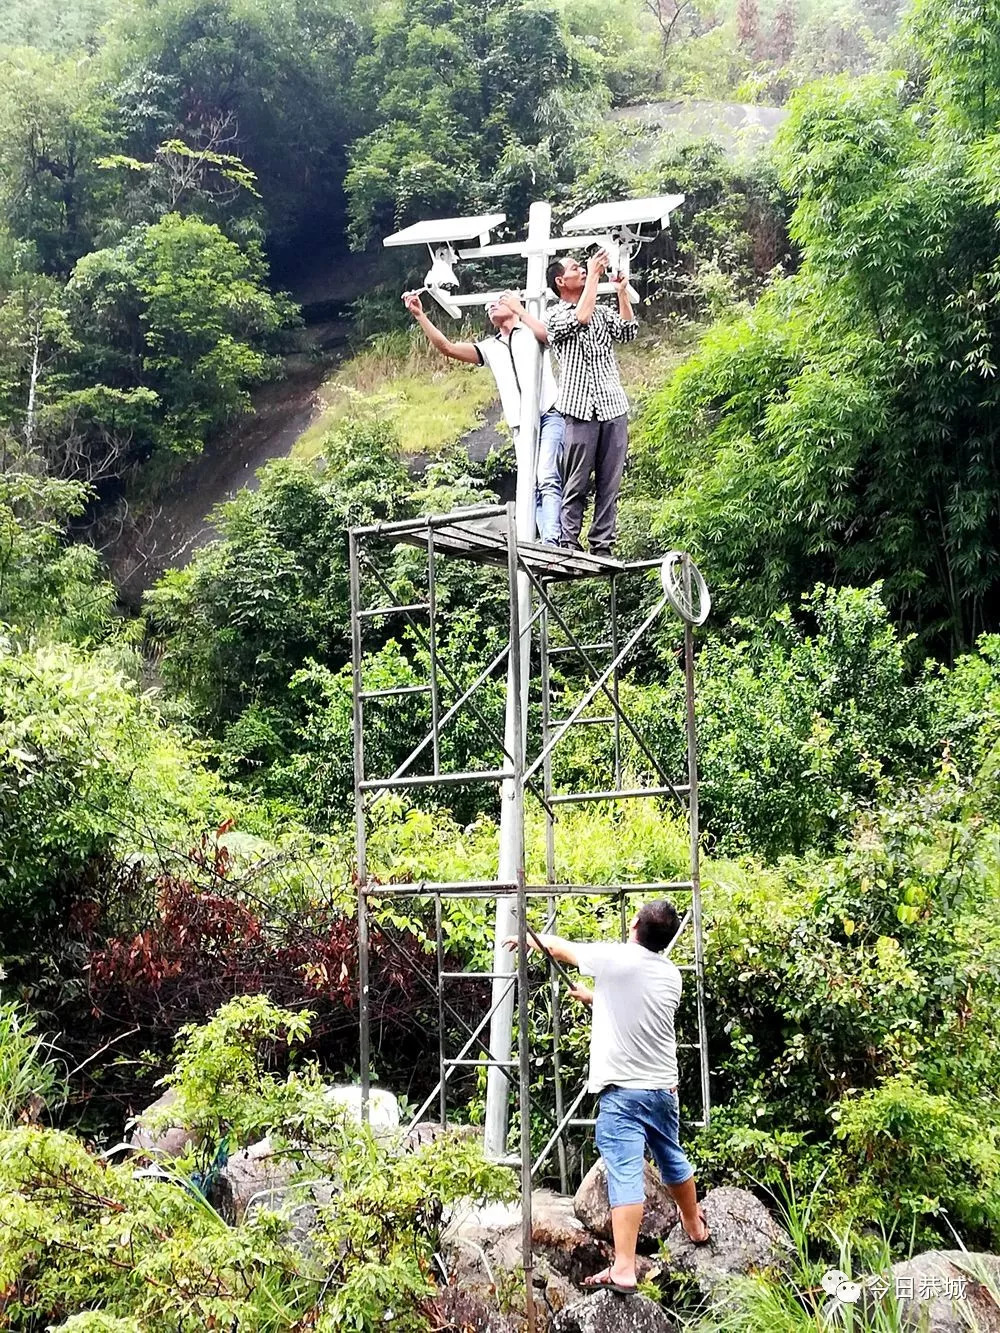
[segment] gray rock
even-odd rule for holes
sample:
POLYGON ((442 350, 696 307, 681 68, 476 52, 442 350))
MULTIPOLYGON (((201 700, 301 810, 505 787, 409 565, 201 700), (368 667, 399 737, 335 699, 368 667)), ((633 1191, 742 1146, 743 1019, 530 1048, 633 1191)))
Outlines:
POLYGON ((161 1128, 150 1126, 149 1121, 162 1122, 163 1115, 177 1102, 177 1093, 172 1087, 134 1119, 134 1127, 126 1142, 134 1150, 152 1158, 178 1158, 197 1142, 196 1136, 186 1127, 179 1125, 171 1125, 161 1128))
POLYGON ((903 1327, 926 1333, 965 1333, 973 1327, 979 1333, 1000 1333, 1000 1308, 989 1290, 1000 1291, 1000 1256, 954 1251, 929 1251, 892 1267, 890 1279, 898 1296, 903 1327))
POLYGON ((446 1286, 421 1306, 432 1327, 439 1333, 511 1333, 515 1326, 511 1320, 502 1314, 486 1300, 455 1286, 446 1286))
POLYGON ((315 1239, 315 1233, 320 1228, 323 1211, 332 1205, 337 1195, 337 1188, 331 1181, 295 1179, 288 1185, 258 1192, 248 1202, 244 1216, 248 1222, 263 1212, 275 1214, 287 1223, 288 1229, 282 1243, 308 1266, 312 1266, 318 1274, 325 1270, 315 1239))
POLYGON ((733 1187, 721 1187, 710 1191, 699 1202, 712 1235, 709 1244, 696 1246, 687 1237, 680 1223, 669 1233, 666 1244, 667 1252, 666 1267, 671 1275, 684 1274, 692 1276, 700 1290, 707 1295, 730 1276, 786 1266, 793 1247, 790 1238, 773 1219, 762 1202, 748 1191, 733 1187))
MULTIPOLYGON (((653 1249, 665 1238, 678 1221, 678 1210, 653 1164, 647 1161, 644 1168, 645 1206, 639 1237, 639 1248, 653 1249)), ((606 1166, 602 1159, 598 1159, 582 1182, 574 1198, 574 1209, 577 1217, 587 1229, 604 1240, 612 1241, 611 1213, 608 1191, 606 1166)))
POLYGON ((445 1126, 435 1121, 421 1121, 414 1125, 405 1133, 402 1143, 403 1151, 408 1152, 416 1151, 439 1140, 446 1135, 472 1139, 483 1139, 484 1129, 480 1126, 462 1124, 445 1126))
POLYGON ((296 1166, 286 1158, 275 1157, 270 1140, 266 1139, 231 1155, 208 1191, 209 1201, 230 1225, 237 1225, 242 1221, 251 1202, 259 1197, 263 1202, 289 1185, 296 1173, 296 1166))
POLYGON ((575 1302, 554 1315, 550 1325, 551 1333, 675 1333, 675 1327, 658 1304, 640 1295, 624 1296, 605 1290, 575 1302))

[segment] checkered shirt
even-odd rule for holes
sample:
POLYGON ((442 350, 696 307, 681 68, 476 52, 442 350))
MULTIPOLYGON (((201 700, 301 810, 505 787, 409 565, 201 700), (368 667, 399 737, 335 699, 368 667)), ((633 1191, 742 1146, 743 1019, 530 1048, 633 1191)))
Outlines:
POLYGON ((577 318, 575 304, 561 300, 545 314, 550 344, 558 357, 560 373, 560 391, 555 407, 562 413, 579 419, 608 421, 627 412, 628 402, 622 386, 613 349, 613 342, 630 342, 638 333, 638 322, 634 319, 625 321, 618 311, 601 304, 595 305, 589 324, 581 324, 577 318))

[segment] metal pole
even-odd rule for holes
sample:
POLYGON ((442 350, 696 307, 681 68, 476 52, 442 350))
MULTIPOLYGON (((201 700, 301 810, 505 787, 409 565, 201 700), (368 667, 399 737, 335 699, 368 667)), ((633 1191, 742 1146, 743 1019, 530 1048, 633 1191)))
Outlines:
POLYGON ((359 1054, 362 1122, 367 1122, 369 1110, 370 1069, 369 952, 369 930, 367 897, 365 795, 363 788, 364 779, 362 672, 360 565, 357 537, 352 531, 349 535, 349 571, 351 606, 352 677, 353 685, 353 736, 357 877, 357 904, 359 975, 359 1054))
MULTIPOLYGON (((555 1109, 556 1120, 560 1122, 564 1113, 564 1095, 561 1060, 561 1025, 559 976, 550 959, 549 966, 550 996, 552 1019, 552 1045, 555 1109)), ((551 715, 550 672, 547 605, 543 599, 539 640, 542 701, 542 743, 544 747, 548 739, 551 715)), ((551 804, 552 790, 552 775, 551 756, 548 756, 543 767, 543 791, 547 804, 545 814, 546 882, 550 885, 555 884, 555 820, 551 804)), ((560 1187, 563 1194, 568 1193, 568 1174, 565 1141, 560 1137, 557 1146, 560 1187)), ((548 899, 547 908, 549 919, 553 924, 546 929, 555 929, 559 900, 552 894, 548 899)))
MULTIPOLYGON (((702 1121, 707 1126, 710 1116, 710 1090, 705 1003, 704 946, 700 875, 697 739, 695 706, 694 639, 692 624, 685 622, 684 652, 689 800, 690 855, 690 874, 692 885, 692 918, 694 938, 696 1005, 699 1041, 700 1081, 703 1113, 702 1121)), ((690 603, 690 557, 685 554, 683 560, 685 595, 690 603)))
POLYGON ((428 568, 429 660, 431 701, 431 725, 433 768, 435 774, 440 773, 439 718, 439 701, 437 657, 436 606, 436 568, 433 529, 428 525, 427 534, 428 568))
MULTIPOLYGON (((514 796, 513 807, 515 830, 520 829, 518 862, 516 867, 517 893, 518 1050, 522 1215, 522 1256, 525 1286, 525 1306, 527 1333, 534 1333, 535 1323, 533 1280, 531 1122, 530 1080, 531 1076, 528 977, 528 957, 526 879, 524 859, 524 768, 526 708, 518 707, 513 714, 514 796)), ((513 646, 520 644, 520 621, 518 600, 512 601, 511 638, 512 646, 510 684, 515 700, 522 698, 522 652, 513 646)), ((516 511, 509 512, 508 543, 508 566, 511 582, 517 578, 517 532, 516 511)))
POLYGON ((447 1085, 445 1061, 445 1019, 444 996, 444 960, 442 906, 442 896, 438 892, 435 896, 435 908, 437 987, 439 1064, 439 1121, 444 1129, 447 1125, 447 1085))
MULTIPOLYGON (((530 632, 526 631, 531 611, 531 586, 527 573, 517 565, 515 548, 508 556, 511 608, 511 648, 508 672, 504 748, 516 766, 523 763, 528 681, 530 673, 530 632), (515 736, 520 736, 521 751, 515 754, 515 736)), ((534 361, 534 373, 529 373, 522 398, 521 421, 517 442, 518 469, 515 520, 508 528, 508 547, 513 537, 530 542, 535 536, 535 465, 538 437, 541 348, 533 338, 528 346, 534 361)), ((523 865, 523 792, 520 779, 513 779, 502 786, 499 845, 499 881, 517 881, 518 864, 523 865)), ((551 209, 548 203, 538 202, 531 204, 527 234, 528 256, 525 288, 526 307, 537 317, 541 317, 545 290, 546 247, 551 235, 551 209)), ((487 1156, 498 1158, 505 1156, 509 1108, 508 1086, 499 1069, 490 1069, 487 1080, 484 1145, 487 1156)), ((493 981, 493 1000, 499 1002, 490 1029, 490 1057, 496 1061, 509 1061, 513 1020, 513 995, 502 1001, 503 979, 493 981)), ((514 934, 517 904, 509 899, 498 899, 495 917, 493 973, 512 973, 515 959, 502 948, 502 940, 514 934)))
MULTIPOLYGON (((621 742, 621 722, 619 696, 619 670, 616 666, 613 676, 612 692, 613 700, 614 788, 622 788, 621 742)), ((617 661, 618 651, 617 596, 617 575, 612 575, 610 581, 610 605, 612 658, 617 661)))

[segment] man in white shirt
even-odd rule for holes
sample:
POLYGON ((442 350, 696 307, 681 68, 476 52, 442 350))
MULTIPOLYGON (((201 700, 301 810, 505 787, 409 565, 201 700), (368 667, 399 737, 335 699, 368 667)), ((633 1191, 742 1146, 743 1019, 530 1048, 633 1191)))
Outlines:
MULTIPOLYGON (((694 1244, 706 1244, 711 1237, 698 1203, 693 1170, 679 1143, 676 1042, 673 1019, 681 993, 681 972, 663 953, 680 928, 676 909, 666 900, 647 903, 633 916, 627 943, 576 943, 554 935, 528 936, 530 946, 594 978, 594 990, 575 985, 570 994, 593 1008, 588 1090, 601 1096, 595 1138, 607 1170, 615 1258, 611 1266, 583 1282, 589 1287, 607 1287, 625 1295, 636 1291, 636 1248, 644 1207, 644 1148, 648 1148, 679 1211, 685 1232, 694 1244)), ((518 947, 515 938, 505 941, 508 948, 518 947)))
MULTIPOLYGON (((525 340, 534 338, 546 348, 548 336, 544 325, 529 314, 515 295, 507 292, 484 307, 496 333, 477 342, 453 342, 427 317, 417 292, 408 292, 403 295, 404 304, 420 326, 431 344, 445 356, 465 363, 489 366, 496 382, 504 415, 514 437, 516 447, 522 420, 522 390, 531 369, 525 340)), ((561 540, 562 477, 561 472, 565 422, 555 407, 558 392, 547 349, 542 355, 538 457, 536 471, 536 524, 539 540, 557 546, 561 540)))

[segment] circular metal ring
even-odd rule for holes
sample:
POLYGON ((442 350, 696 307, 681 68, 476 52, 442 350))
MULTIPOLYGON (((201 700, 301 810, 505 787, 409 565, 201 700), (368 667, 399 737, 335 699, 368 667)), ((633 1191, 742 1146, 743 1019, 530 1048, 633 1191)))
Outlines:
POLYGON ((663 559, 660 574, 664 592, 670 605, 683 620, 693 625, 703 625, 711 611, 711 598, 705 581, 693 560, 686 553, 671 550, 663 559))

